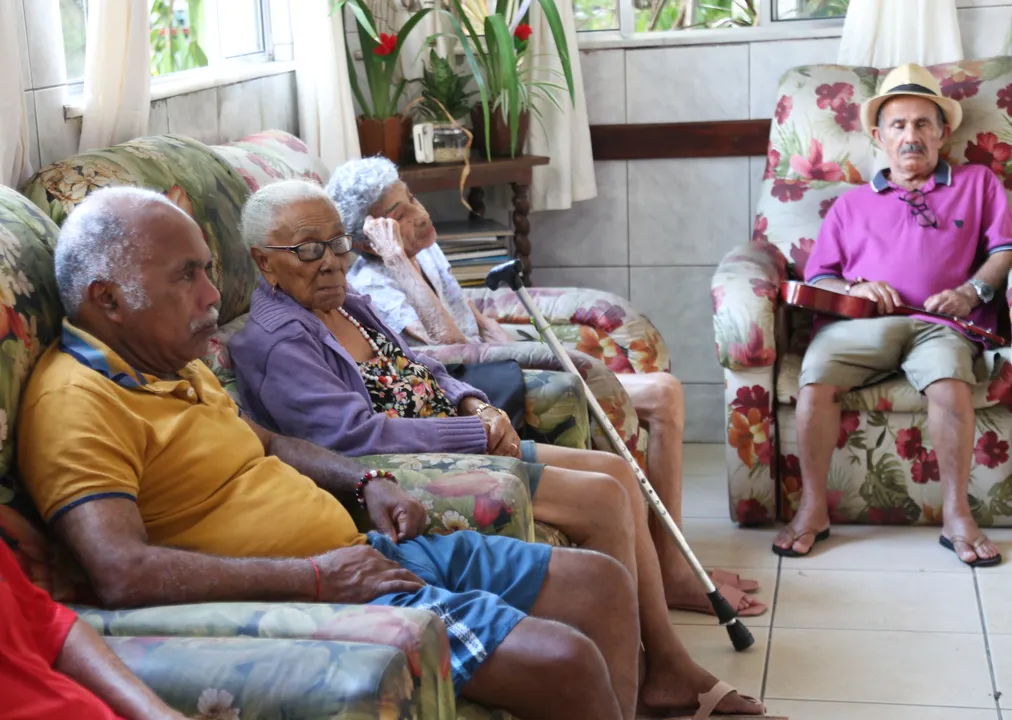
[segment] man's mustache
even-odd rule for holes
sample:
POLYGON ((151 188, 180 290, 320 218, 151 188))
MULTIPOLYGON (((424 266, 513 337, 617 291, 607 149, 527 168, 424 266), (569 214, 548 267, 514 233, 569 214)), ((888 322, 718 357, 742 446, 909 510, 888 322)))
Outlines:
POLYGON ((219 315, 218 309, 216 307, 211 309, 206 317, 190 322, 190 329, 192 335, 200 332, 217 326, 219 315))
POLYGON ((925 148, 922 144, 918 143, 906 143, 901 146, 900 150, 900 154, 909 154, 914 153, 925 154, 925 148))

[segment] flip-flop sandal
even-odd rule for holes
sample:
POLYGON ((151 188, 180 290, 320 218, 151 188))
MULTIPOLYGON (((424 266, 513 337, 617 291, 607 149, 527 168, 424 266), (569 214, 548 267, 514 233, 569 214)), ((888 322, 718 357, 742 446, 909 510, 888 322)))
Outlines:
POLYGON ((769 716, 765 714, 765 708, 760 701, 748 696, 740 695, 743 699, 762 708, 762 714, 758 715, 726 714, 716 713, 715 709, 726 696, 737 691, 731 685, 723 681, 718 681, 709 691, 698 695, 699 708, 695 710, 682 708, 645 708, 641 706, 637 708, 637 716, 656 718, 667 718, 667 720, 707 720, 718 718, 722 720, 753 720, 757 718, 765 718, 769 720, 790 720, 785 716, 769 716))
POLYGON ((982 533, 976 540, 972 542, 962 536, 954 536, 950 539, 940 534, 939 541, 940 545, 953 552, 961 562, 971 567, 988 567, 995 566, 1002 563, 1002 557, 1000 553, 992 558, 981 558, 979 554, 979 546, 989 539, 982 533), (956 549, 954 543, 958 542, 970 546, 978 556, 975 560, 969 562, 963 561, 956 549))
POLYGON ((749 579, 743 579, 736 573, 721 569, 712 569, 709 574, 715 586, 730 585, 739 589, 747 593, 754 593, 758 591, 760 585, 757 581, 749 579))
POLYGON ((830 536, 830 528, 828 527, 821 531, 808 531, 804 532, 799 535, 794 535, 792 531, 788 528, 788 532, 792 535, 792 546, 786 549, 782 548, 775 544, 772 545, 772 551, 777 555, 782 557, 793 558, 805 557, 810 554, 815 545, 822 541, 827 540, 830 536), (793 549, 793 544, 807 535, 814 535, 814 540, 809 550, 803 553, 799 553, 793 549))
MULTIPOLYGON (((767 610, 767 606, 745 594, 742 590, 731 585, 721 585, 718 589, 720 593, 733 608, 739 608, 743 598, 749 597, 752 603, 749 607, 737 611, 738 617, 755 617, 763 614, 767 610)), ((704 600, 698 604, 686 603, 670 606, 671 609, 712 615, 716 614, 708 600, 704 600)))

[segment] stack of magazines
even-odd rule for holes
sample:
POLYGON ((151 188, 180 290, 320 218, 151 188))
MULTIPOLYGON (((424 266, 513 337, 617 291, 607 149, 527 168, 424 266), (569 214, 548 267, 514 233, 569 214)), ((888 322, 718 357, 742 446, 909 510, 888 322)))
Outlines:
POLYGON ((464 287, 475 287, 483 285, 487 273, 495 266, 510 259, 510 240, 513 234, 509 228, 491 220, 470 220, 472 221, 441 223, 437 226, 439 245, 450 263, 452 276, 464 287))

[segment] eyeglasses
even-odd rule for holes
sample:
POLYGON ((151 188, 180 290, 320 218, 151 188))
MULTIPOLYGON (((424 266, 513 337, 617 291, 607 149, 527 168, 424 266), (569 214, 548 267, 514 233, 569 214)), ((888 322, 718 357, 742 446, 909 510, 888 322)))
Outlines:
POLYGON ((912 214, 916 220, 919 226, 938 228, 938 219, 927 205, 924 196, 922 192, 918 190, 912 190, 901 196, 901 200, 910 206, 912 214))
POLYGON ((343 234, 325 241, 308 241, 292 246, 261 246, 265 249, 280 250, 292 252, 303 262, 312 262, 321 259, 328 247, 335 256, 345 255, 352 250, 353 235, 343 234))

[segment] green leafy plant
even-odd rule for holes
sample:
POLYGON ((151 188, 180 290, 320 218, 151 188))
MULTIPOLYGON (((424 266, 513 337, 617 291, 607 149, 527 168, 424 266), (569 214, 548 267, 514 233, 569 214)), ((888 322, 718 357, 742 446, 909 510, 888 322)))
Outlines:
POLYGON ((529 47, 531 27, 523 22, 533 0, 497 0, 494 13, 488 13, 483 0, 451 0, 453 12, 439 10, 449 17, 454 36, 460 41, 468 64, 475 77, 481 104, 487 153, 491 154, 490 121, 493 112, 500 112, 510 129, 510 147, 512 156, 516 154, 520 113, 526 109, 538 118, 540 112, 534 100, 541 98, 558 105, 553 92, 567 89, 572 103, 575 97, 569 51, 557 5, 553 0, 538 0, 553 37, 566 85, 534 79, 539 68, 534 67, 529 47), (484 31, 480 35, 475 28, 476 23, 484 31))
POLYGON ((374 18, 368 6, 361 0, 332 0, 331 13, 341 11, 346 4, 354 15, 357 24, 370 102, 366 98, 359 83, 350 49, 345 43, 351 88, 365 118, 384 119, 398 115, 398 107, 407 82, 403 77, 397 78, 398 60, 405 38, 432 9, 422 9, 412 15, 396 35, 376 32, 374 18))
POLYGON ((180 71, 204 67, 208 66, 208 59, 200 43, 203 34, 204 20, 203 0, 189 0, 185 3, 188 22, 177 22, 176 12, 185 4, 182 0, 154 0, 151 6, 149 23, 151 52, 151 76, 158 76, 180 71))
POLYGON ((467 116, 472 106, 471 99, 475 93, 467 90, 469 78, 456 74, 450 61, 438 55, 434 49, 430 49, 428 66, 424 68, 422 79, 415 81, 421 84, 421 99, 417 107, 418 115, 424 119, 436 122, 448 121, 447 112, 457 121, 467 116))

